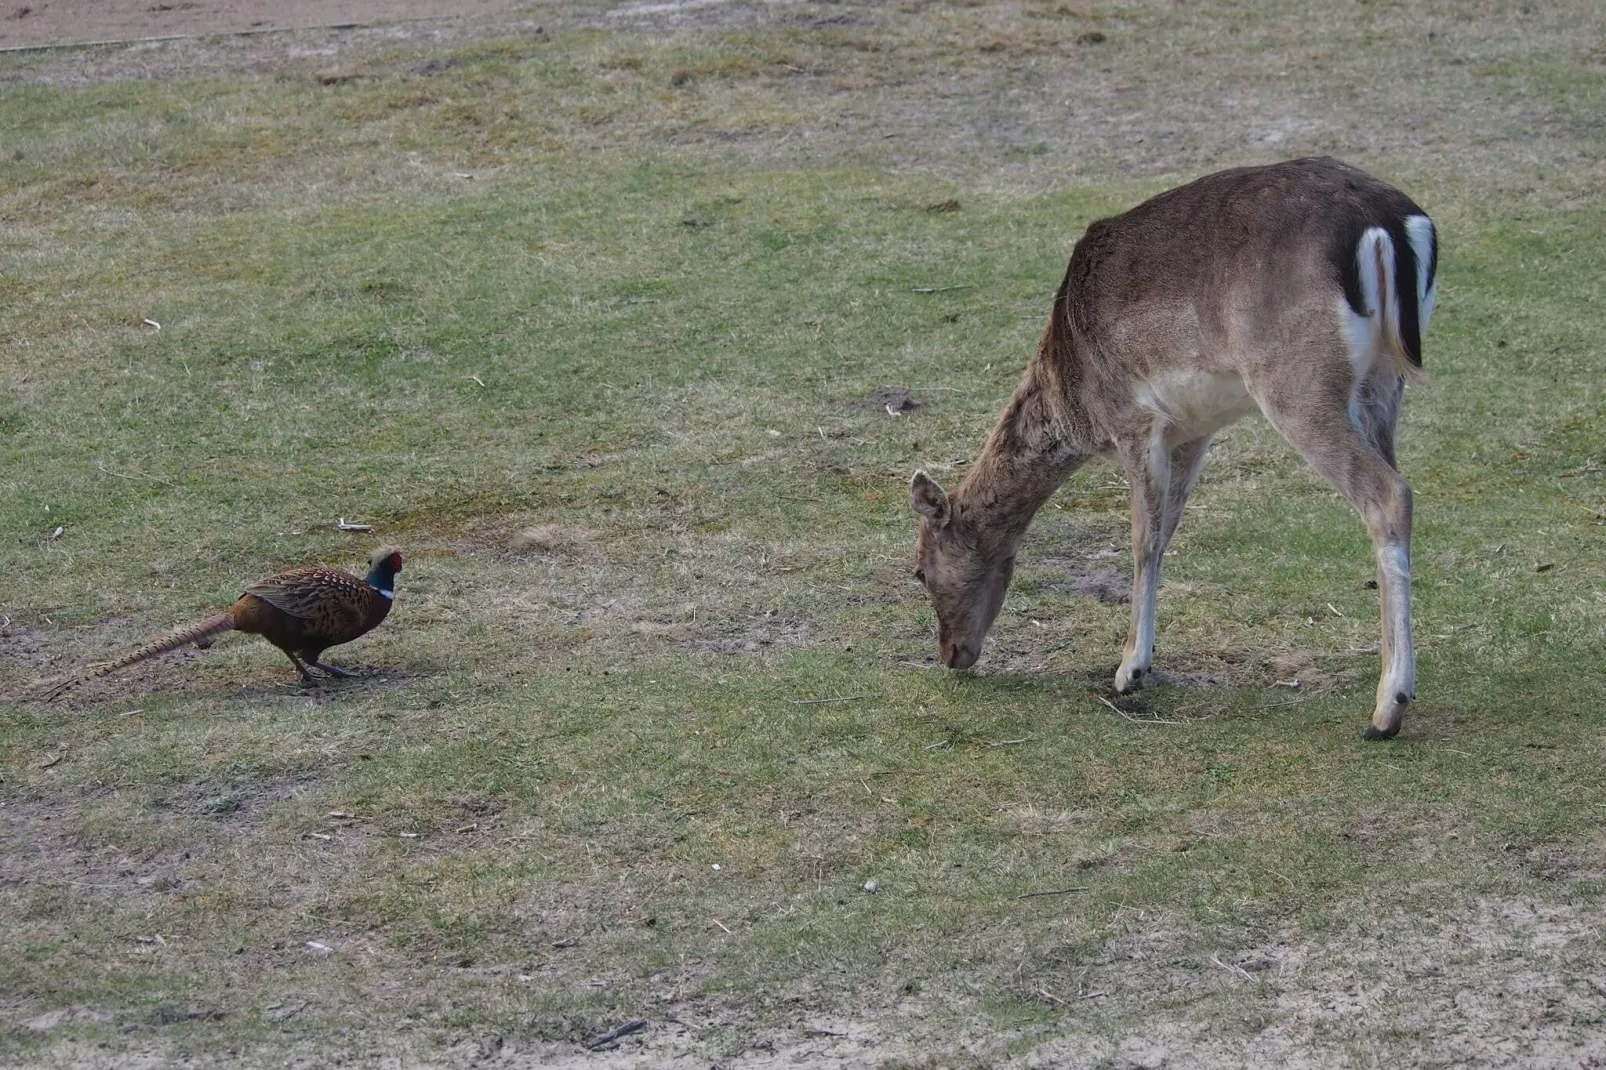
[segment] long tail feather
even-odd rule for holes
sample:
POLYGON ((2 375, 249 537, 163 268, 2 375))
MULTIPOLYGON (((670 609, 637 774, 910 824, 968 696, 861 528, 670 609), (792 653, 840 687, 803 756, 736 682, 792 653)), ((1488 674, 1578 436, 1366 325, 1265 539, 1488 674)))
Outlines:
POLYGON ((107 675, 137 663, 235 628, 235 622, 229 614, 225 613, 172 632, 111 661, 94 666, 85 672, 54 685, 42 696, 49 701, 88 680, 107 675))

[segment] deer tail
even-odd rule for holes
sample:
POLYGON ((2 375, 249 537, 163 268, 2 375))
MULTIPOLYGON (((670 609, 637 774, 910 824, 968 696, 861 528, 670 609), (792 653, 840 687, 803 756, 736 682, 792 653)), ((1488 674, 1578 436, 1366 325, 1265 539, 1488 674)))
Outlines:
POLYGON ((1382 348, 1401 377, 1414 378, 1422 373, 1422 339, 1436 303, 1437 283, 1437 232, 1426 215, 1409 215, 1392 228, 1374 226, 1363 232, 1356 252, 1358 272, 1368 319, 1374 319, 1381 336, 1382 348))
POLYGON ((135 649, 111 661, 99 664, 80 674, 54 685, 45 692, 44 699, 49 701, 88 680, 107 675, 148 659, 235 628, 236 624, 231 614, 224 613, 182 628, 135 649))

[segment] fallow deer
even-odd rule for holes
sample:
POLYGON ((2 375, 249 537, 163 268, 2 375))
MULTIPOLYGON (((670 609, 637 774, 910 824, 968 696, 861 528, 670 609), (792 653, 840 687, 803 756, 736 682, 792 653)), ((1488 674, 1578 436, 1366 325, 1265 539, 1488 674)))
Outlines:
POLYGON ((951 496, 921 470, 911 480, 912 504, 920 516, 915 577, 927 587, 937 613, 941 660, 955 670, 973 665, 1004 600, 1020 543, 1034 515, 1067 477, 1095 455, 1118 455, 1131 486, 1134 569, 1131 624, 1113 686, 1122 693, 1137 687, 1152 664, 1159 570, 1214 433, 1257 408, 1295 449, 1362 514, 1375 548, 1382 615, 1381 677, 1366 739, 1393 738, 1416 688, 1410 612, 1411 489, 1396 469, 1395 430, 1405 379, 1421 369, 1421 339, 1435 304, 1438 249, 1434 224, 1406 194, 1331 157, 1222 171, 1160 194, 1123 214, 1093 223, 1075 246, 1038 351, 978 458, 951 496))

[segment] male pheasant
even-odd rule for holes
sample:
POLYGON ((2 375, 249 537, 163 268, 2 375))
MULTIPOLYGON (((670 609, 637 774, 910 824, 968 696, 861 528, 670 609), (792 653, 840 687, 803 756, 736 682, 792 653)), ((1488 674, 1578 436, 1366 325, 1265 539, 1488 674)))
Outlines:
POLYGON ((305 682, 317 684, 307 666, 318 668, 333 677, 346 677, 353 674, 319 660, 324 649, 351 641, 376 628, 387 616, 395 598, 395 577, 402 567, 401 551, 387 547, 376 550, 370 557, 370 570, 364 580, 344 571, 319 566, 292 568, 252 585, 225 612, 174 632, 51 687, 44 697, 49 700, 82 683, 192 643, 209 645, 210 637, 231 630, 260 635, 286 653, 305 682))

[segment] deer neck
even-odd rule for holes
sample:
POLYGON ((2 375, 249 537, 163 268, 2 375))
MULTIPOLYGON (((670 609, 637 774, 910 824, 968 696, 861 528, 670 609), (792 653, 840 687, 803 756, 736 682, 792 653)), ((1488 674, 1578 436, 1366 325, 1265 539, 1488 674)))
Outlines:
POLYGON ((1004 411, 983 450, 953 495, 983 547, 1002 553, 1014 553, 1036 513, 1070 475, 1097 452, 1083 444, 1075 430, 1084 422, 1066 408, 1069 400, 1040 357, 1031 366, 1004 411))

